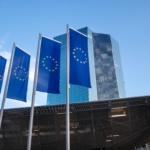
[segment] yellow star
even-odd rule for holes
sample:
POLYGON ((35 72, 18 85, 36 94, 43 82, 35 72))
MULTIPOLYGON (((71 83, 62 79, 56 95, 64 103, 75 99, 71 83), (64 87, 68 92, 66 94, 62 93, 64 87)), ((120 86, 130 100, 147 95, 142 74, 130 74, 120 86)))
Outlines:
POLYGON ((47 66, 46 69, 48 69, 47 66))
POLYGON ((24 82, 24 79, 23 80, 24 82))
POLYGON ((25 74, 27 73, 26 71, 25 74))
POLYGON ((44 63, 44 61, 41 62, 44 63))
POLYGON ((86 63, 84 62, 83 62, 84 64, 86 63))
POLYGON ((54 57, 53 60, 55 60, 54 57))
POLYGON ((55 71, 53 70, 52 70, 53 72, 55 71))
POLYGON ((76 49, 73 50, 76 51, 76 49))
POLYGON ((19 78, 17 77, 16 77, 17 79, 19 78))
POLYGON ((0 80, 1 80, 1 79, 0 78, 0 80))
POLYGON ((57 69, 57 67, 54 68, 57 69))
POLYGON ((44 58, 43 58, 44 60, 46 59, 44 58))
POLYGON ((81 52, 84 53, 84 51, 81 52))
POLYGON ((1 74, 0 76, 1 78, 1 74))
POLYGON ((14 68, 17 69, 17 67, 14 68))
POLYGON ((45 66, 45 64, 42 65, 45 66))
POLYGON ((16 70, 13 71, 16 72, 16 70))
POLYGON ((14 75, 16 75, 15 73, 14 75))
POLYGON ((85 59, 87 59, 86 57, 85 59))
POLYGON ((21 67, 22 69, 22 66, 21 67))
POLYGON ((79 59, 76 60, 79 61, 79 59))
POLYGON ((25 69, 24 68, 24 70, 25 70, 25 69))
POLYGON ((78 49, 78 47, 75 48, 78 49))
POLYGON ((75 52, 72 53, 75 54, 75 52))
POLYGON ((51 71, 50 69, 49 71, 51 71))
POLYGON ((54 62, 57 63, 57 61, 54 62))
POLYGON ((19 69, 19 66, 18 67, 19 69))
POLYGON ((58 66, 58 64, 55 65, 58 66))
POLYGON ((73 57, 76 58, 76 56, 73 57))
POLYGON ((50 57, 51 59, 51 56, 50 57))
POLYGON ((82 61, 79 62, 82 63, 82 61))
POLYGON ((85 55, 86 57, 86 54, 85 55))
POLYGON ((46 56, 47 58, 49 57, 47 56, 46 56))
POLYGON ((78 49, 81 50, 81 48, 78 49))
POLYGON ((21 81, 21 78, 20 79, 21 81))

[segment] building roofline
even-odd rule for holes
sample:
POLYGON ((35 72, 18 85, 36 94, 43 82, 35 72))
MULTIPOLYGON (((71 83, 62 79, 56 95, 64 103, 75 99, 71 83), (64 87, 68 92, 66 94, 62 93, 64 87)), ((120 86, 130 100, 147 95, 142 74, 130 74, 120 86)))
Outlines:
MULTIPOLYGON (((70 105, 79 104, 94 103, 99 103, 110 102, 108 101, 113 102, 117 102, 121 101, 119 102, 123 101, 121 102, 126 101, 130 101, 128 100, 134 99, 132 100, 139 98, 143 98, 150 97, 150 95, 145 95, 143 96, 137 96, 133 97, 119 98, 110 99, 102 100, 89 101, 85 102, 80 102, 70 103, 70 105)), ((56 106, 67 105, 65 104, 55 104, 53 105, 46 105, 34 106, 37 107, 45 107, 52 106, 56 106)), ((32 107, 22 107, 18 108, 9 108, 4 110, 8 110, 19 109, 17 110, 22 109, 29 109, 32 107)))

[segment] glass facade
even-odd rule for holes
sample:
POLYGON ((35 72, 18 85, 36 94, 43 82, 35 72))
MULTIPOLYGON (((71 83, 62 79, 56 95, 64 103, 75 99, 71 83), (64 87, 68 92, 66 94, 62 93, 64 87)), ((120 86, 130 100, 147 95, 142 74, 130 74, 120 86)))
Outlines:
POLYGON ((94 54, 95 62, 96 76, 97 88, 98 100, 102 100, 109 99, 117 98, 126 97, 124 83, 123 75, 122 70, 121 59, 119 49, 119 45, 117 41, 113 38, 110 35, 106 34, 93 33, 93 40, 94 54))
POLYGON ((122 98, 126 97, 126 95, 124 81, 122 66, 120 53, 119 44, 112 36, 110 36, 111 40, 112 48, 113 52, 113 56, 114 60, 116 73, 118 86, 119 90, 119 97, 122 98))
MULTIPOLYGON (((95 100, 99 99, 97 97, 96 76, 95 74, 94 59, 93 44, 92 35, 92 31, 88 28, 86 27, 79 30, 80 32, 87 35, 88 37, 88 46, 89 60, 90 72, 91 84, 92 88, 89 89, 89 88, 83 86, 75 85, 70 84, 69 95, 70 104, 71 103, 78 102, 82 102, 95 100)), ((66 34, 62 34, 64 35, 61 35, 53 38, 56 40, 62 42, 61 45, 61 51, 60 76, 60 94, 51 94, 51 93, 47 95, 47 105, 59 104, 63 104, 66 103, 66 49, 67 51, 66 42, 66 38, 67 38, 66 34)))

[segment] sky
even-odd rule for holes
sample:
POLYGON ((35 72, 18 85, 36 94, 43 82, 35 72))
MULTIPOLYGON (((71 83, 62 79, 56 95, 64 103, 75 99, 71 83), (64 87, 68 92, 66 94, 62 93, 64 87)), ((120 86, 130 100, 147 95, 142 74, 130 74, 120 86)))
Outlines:
MULTIPOLYGON (((19 0, 0 0, 0 54, 8 59, 5 74, 5 76, 0 97, 0 103, 1 105, 8 70, 9 62, 14 41, 18 47, 20 47, 31 54, 31 60, 29 76, 29 80, 27 98, 27 103, 9 99, 6 99, 5 108, 9 108, 30 107, 31 105, 35 64, 39 33, 50 38, 66 33, 66 25, 69 24, 69 26, 75 29, 79 29, 88 26, 93 32, 100 33, 109 34, 115 38, 119 42, 121 58, 125 84, 126 94, 127 97, 150 95, 150 68, 149 70, 150 62, 149 64, 150 53, 150 0, 74 0, 76 1, 70 0, 26 0, 27 1, 19 0)), ((46 105, 47 93, 36 92, 35 105, 37 106, 42 105, 46 105)))

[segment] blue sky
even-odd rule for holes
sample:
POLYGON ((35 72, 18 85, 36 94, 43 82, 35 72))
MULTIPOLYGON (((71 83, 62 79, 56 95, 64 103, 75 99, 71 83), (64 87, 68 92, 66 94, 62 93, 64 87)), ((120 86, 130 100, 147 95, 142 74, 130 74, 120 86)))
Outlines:
MULTIPOLYGON (((7 58, 9 61, 12 48, 14 42, 20 47, 32 55, 30 69, 30 76, 28 90, 27 103, 25 103, 14 100, 7 99, 5 104, 5 108, 10 108, 30 106, 31 105, 33 82, 34 75, 35 59, 37 50, 38 38, 39 33, 42 33, 42 35, 52 38, 55 36, 66 33, 66 24, 69 24, 72 28, 77 29, 87 26, 94 32, 101 33, 111 34, 119 43, 122 62, 123 71, 125 83, 126 93, 127 97, 149 95, 150 93, 150 68, 149 70, 150 62, 149 64, 150 53, 150 0, 80 0, 54 0, 56 1, 48 0, 28 0, 24 1, 20 0, 0 0, 0 54, 7 58)), ((47 94, 43 93, 37 92, 35 101, 36 105, 46 105, 46 100, 47 94)), ((2 91, 0 95, 0 103, 2 103, 2 98, 4 91, 4 87, 5 83, 4 81, 2 91)), ((5 75, 5 82, 6 80, 6 76, 8 68, 8 61, 6 70, 5 75)))

